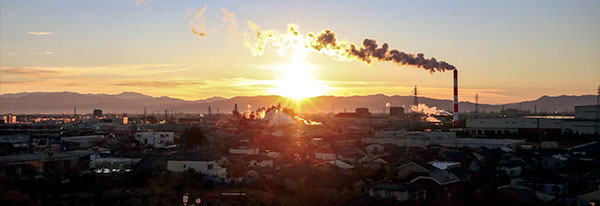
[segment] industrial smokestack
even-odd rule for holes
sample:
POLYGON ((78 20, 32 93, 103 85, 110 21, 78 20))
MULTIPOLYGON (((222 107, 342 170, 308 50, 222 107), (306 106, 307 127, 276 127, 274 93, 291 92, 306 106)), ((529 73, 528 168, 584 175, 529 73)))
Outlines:
POLYGON ((459 119, 458 108, 458 73, 457 69, 454 69, 453 73, 454 79, 454 99, 453 118, 453 124, 455 124, 457 123, 459 119))

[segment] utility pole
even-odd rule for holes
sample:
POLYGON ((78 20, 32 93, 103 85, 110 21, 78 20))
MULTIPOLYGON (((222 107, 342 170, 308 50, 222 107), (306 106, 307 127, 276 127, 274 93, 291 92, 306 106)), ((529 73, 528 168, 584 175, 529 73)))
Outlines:
POLYGON ((600 85, 598 86, 597 95, 596 110, 595 127, 595 132, 596 134, 600 134, 599 124, 600 118, 600 85))
POLYGON ((165 109, 165 124, 167 122, 168 118, 168 109, 165 109))
POLYGON ((478 114, 479 110, 479 104, 478 97, 478 93, 476 93, 475 100, 476 104, 475 105, 475 113, 478 114))

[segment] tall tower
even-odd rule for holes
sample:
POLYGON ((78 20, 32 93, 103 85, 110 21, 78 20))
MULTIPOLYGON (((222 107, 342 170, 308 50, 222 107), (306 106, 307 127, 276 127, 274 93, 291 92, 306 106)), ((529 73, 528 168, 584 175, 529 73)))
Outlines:
POLYGON ((416 84, 413 91, 414 101, 413 105, 414 103, 414 107, 415 105, 418 109, 418 92, 416 84))
POLYGON ((146 124, 147 120, 147 114, 146 107, 144 107, 144 123, 142 124, 146 124))
POLYGON ((456 68, 453 72, 454 82, 454 100, 453 119, 453 123, 455 124, 457 123, 459 119, 458 100, 458 72, 456 68))
POLYGON ((208 115, 211 116, 212 114, 211 106, 208 106, 208 115))

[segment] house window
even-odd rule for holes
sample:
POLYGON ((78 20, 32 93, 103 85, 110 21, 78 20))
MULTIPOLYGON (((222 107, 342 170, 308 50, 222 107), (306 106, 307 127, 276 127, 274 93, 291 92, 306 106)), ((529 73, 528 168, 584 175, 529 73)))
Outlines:
POLYGON ((208 164, 207 167, 207 169, 212 170, 213 168, 213 164, 208 164))
POLYGON ((183 168, 187 168, 186 164, 183 164, 183 168))

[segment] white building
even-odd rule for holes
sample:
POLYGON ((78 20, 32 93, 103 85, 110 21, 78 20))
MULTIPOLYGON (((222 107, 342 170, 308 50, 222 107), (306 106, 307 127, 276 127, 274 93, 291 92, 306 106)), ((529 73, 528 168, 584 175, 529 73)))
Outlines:
POLYGON ((429 132, 413 131, 409 132, 405 131, 385 131, 376 133, 375 138, 362 138, 361 141, 365 144, 392 144, 401 147, 419 147, 424 148, 430 145, 439 145, 447 147, 468 147, 475 148, 484 147, 492 149, 506 147, 516 146, 525 142, 525 140, 505 139, 489 139, 467 138, 457 138, 455 132, 429 132))
POLYGON ((173 157, 167 159, 167 170, 177 172, 183 172, 190 169, 194 170, 202 174, 210 176, 214 176, 222 178, 226 178, 227 173, 226 168, 222 168, 219 162, 220 158, 213 156, 205 154, 199 154, 196 153, 192 154, 180 154, 173 157))
POLYGON ((593 134, 600 131, 600 107, 595 105, 587 106, 575 106, 575 116, 529 116, 510 118, 496 118, 474 119, 467 119, 466 124, 466 130, 472 135, 508 135, 517 134, 524 135, 553 134, 557 135, 564 134, 593 134))
POLYGON ((162 148, 166 147, 166 146, 174 143, 174 132, 137 132, 135 135, 135 139, 139 141, 141 143, 147 145, 151 145, 156 148, 162 148))

